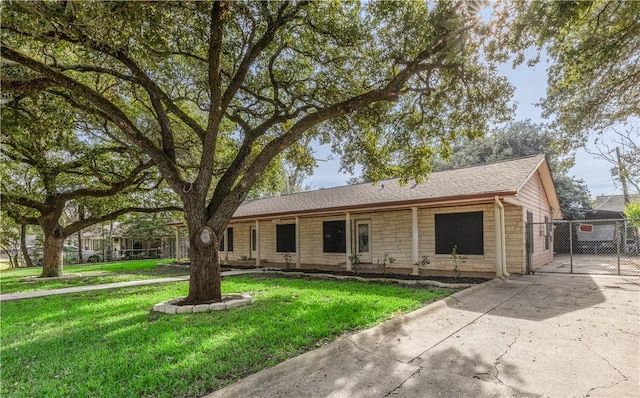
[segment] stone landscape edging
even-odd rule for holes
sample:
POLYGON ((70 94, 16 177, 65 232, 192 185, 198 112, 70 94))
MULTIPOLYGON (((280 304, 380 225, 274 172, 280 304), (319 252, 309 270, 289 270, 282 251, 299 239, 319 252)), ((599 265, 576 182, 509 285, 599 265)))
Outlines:
POLYGON ((176 298, 164 301, 154 305, 151 310, 155 312, 173 315, 173 314, 194 313, 213 311, 221 311, 250 305, 253 301, 252 297, 248 294, 231 294, 227 295, 223 295, 223 299, 226 296, 241 296, 237 299, 232 299, 225 301, 208 304, 182 305, 175 304, 185 298, 176 298))

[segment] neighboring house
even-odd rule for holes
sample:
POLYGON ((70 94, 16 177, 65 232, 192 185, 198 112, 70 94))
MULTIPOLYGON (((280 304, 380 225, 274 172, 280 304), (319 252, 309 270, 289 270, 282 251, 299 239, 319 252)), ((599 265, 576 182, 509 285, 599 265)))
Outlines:
MULTIPOLYGON (((596 197, 596 203, 593 210, 585 216, 585 218, 592 219, 604 219, 608 218, 612 219, 617 218, 625 218, 624 214, 624 210, 626 206, 623 195, 604 195, 596 197)), ((640 202, 640 195, 629 195, 630 202, 640 202)))
MULTIPOLYGON (((122 230, 119 222, 116 221, 111 224, 95 224, 82 230, 80 242, 78 246, 78 234, 73 234, 65 240, 65 247, 75 248, 76 263, 78 255, 78 247, 82 249, 82 263, 116 259, 129 258, 138 256, 155 258, 162 256, 163 241, 156 241, 148 248, 139 239, 123 236, 122 230)), ((43 239, 42 235, 26 235, 27 248, 41 252, 43 239)))
MULTIPOLYGON (((626 205, 624 195, 597 195, 594 209, 584 215, 584 220, 575 227, 572 244, 577 252, 592 252, 613 253, 617 251, 619 246, 622 254, 637 252, 637 231, 627 223, 624 211, 626 205)), ((630 202, 640 201, 640 195, 629 195, 630 202)), ((556 247, 557 251, 568 252, 567 243, 561 247, 556 247)), ((568 232, 559 230, 558 233, 563 233, 568 237, 568 232)), ((567 225, 563 225, 563 229, 567 230, 567 225)), ((568 238, 563 240, 568 242, 568 238)))
POLYGON ((95 224, 83 230, 81 234, 82 239, 80 245, 83 251, 83 257, 88 257, 86 254, 97 256, 101 261, 103 258, 112 259, 120 259, 123 248, 128 247, 126 239, 121 236, 120 228, 118 222, 114 222, 113 224, 107 225, 95 224))
POLYGON ((92 226, 82 231, 82 235, 81 244, 84 251, 97 254, 101 260, 103 254, 109 259, 129 258, 138 256, 155 258, 162 256, 162 250, 163 242, 159 240, 152 242, 149 247, 140 240, 125 235, 122 230, 120 223, 116 221, 111 224, 102 226, 98 224, 92 226))
MULTIPOLYGON (((296 267, 311 268, 319 266, 352 269, 353 253, 358 253, 360 262, 374 267, 388 255, 396 260, 388 266, 388 272, 407 273, 420 273, 416 264, 426 255, 430 262, 426 267, 430 272, 450 271, 454 268, 451 253, 455 245, 458 254, 466 257, 462 271, 503 275, 505 269, 510 273, 525 273, 527 269, 526 223, 548 223, 561 217, 560 206, 545 155, 539 155, 491 164, 433 173, 424 183, 401 185, 397 179, 318 190, 247 201, 238 208, 230 222, 221 246, 221 259, 234 261, 250 258, 258 265, 284 264, 286 255, 296 267)), ((533 245, 530 260, 534 268, 552 261, 553 251, 551 228, 539 228, 534 234, 545 234, 547 239, 530 239, 533 245)))

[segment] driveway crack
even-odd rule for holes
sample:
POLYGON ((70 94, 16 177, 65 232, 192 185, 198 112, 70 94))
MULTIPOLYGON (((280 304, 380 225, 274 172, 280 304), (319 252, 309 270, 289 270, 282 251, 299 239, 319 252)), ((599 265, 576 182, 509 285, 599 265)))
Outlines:
POLYGON ((520 328, 517 328, 517 334, 513 340, 510 344, 508 344, 506 349, 494 362, 494 369, 495 373, 493 376, 497 381, 499 385, 506 385, 503 380, 500 379, 500 371, 498 368, 501 362, 503 357, 508 354, 511 350, 513 345, 517 342, 521 335, 521 331, 520 328))
POLYGON ((615 366, 606 358, 591 348, 589 344, 581 339, 584 336, 579 336, 578 340, 587 347, 588 350, 598 356, 620 375, 622 379, 618 380, 618 381, 605 386, 598 386, 590 388, 584 395, 586 397, 590 396, 593 391, 601 389, 608 389, 613 387, 619 384, 624 381, 628 381, 628 377, 625 375, 615 366))
MULTIPOLYGON (((412 365, 418 368, 407 377, 399 384, 392 390, 387 393, 384 397, 388 397, 394 394, 398 394, 399 389, 401 389, 406 382, 413 377, 418 374, 423 370, 423 366, 416 365, 412 365)), ((347 339, 354 347, 360 351, 377 356, 381 358, 388 359, 400 363, 407 364, 395 358, 389 357, 363 348, 359 346, 353 341, 351 339, 347 339)))
POLYGON ((398 394, 400 390, 407 381, 415 376, 420 373, 423 369, 422 367, 418 366, 418 369, 402 381, 397 387, 390 391, 385 395, 384 394, 384 398, 391 396, 393 394, 398 394))
MULTIPOLYGON (((362 352, 374 355, 378 357, 388 359, 399 363, 408 364, 408 363, 399 360, 395 358, 380 354, 376 352, 365 349, 357 345, 351 338, 347 338, 346 340, 350 342, 355 348, 362 352)), ((415 365, 413 366, 417 366, 419 365, 415 365)))

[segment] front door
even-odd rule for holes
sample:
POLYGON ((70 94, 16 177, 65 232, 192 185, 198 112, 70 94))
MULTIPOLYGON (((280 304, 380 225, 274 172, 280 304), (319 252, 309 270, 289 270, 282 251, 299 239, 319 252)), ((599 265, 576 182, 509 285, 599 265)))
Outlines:
POLYGON ((256 227, 251 227, 250 232, 250 256, 255 259, 257 256, 257 232, 256 227))
POLYGON ((371 241, 370 236, 371 234, 370 221, 356 221, 357 241, 357 251, 360 256, 360 262, 365 263, 372 263, 371 246, 371 241))

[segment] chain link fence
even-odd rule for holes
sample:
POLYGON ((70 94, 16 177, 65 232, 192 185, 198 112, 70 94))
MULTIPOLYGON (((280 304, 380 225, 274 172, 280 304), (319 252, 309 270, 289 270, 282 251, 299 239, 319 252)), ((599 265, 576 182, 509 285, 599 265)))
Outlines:
POLYGON ((537 248, 553 248, 553 258, 545 264, 533 264, 528 268, 532 272, 573 273, 580 274, 640 275, 640 219, 604 219, 599 220, 559 221, 544 223, 527 223, 527 248, 528 254, 537 248))

